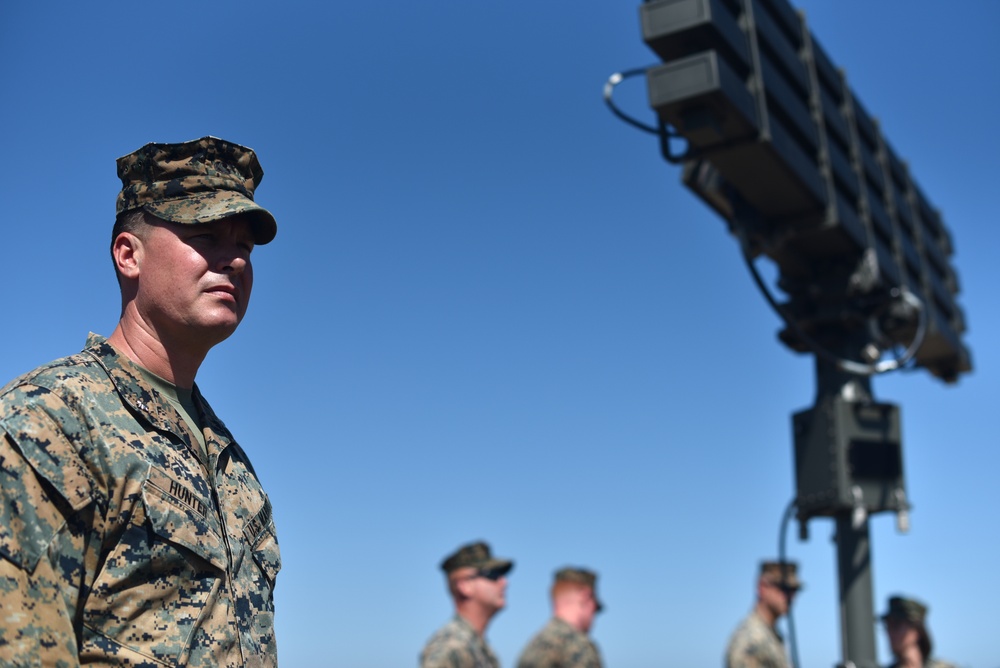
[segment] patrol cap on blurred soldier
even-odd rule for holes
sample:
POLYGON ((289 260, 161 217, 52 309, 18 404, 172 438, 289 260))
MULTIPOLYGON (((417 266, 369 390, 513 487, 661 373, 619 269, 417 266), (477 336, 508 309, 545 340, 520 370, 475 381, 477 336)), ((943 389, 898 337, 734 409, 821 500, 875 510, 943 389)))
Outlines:
POLYGON ((802 589, 803 585, 798 576, 798 567, 795 562, 763 561, 760 566, 760 580, 782 589, 790 591, 794 593, 802 589))
POLYGON ((881 617, 882 621, 900 620, 915 624, 923 624, 925 620, 927 612, 927 606, 915 599, 907 598, 897 595, 889 598, 887 611, 881 617))
POLYGON ((462 546, 442 561, 440 566, 443 571, 449 575, 459 569, 466 568, 473 568, 479 571, 494 571, 499 575, 506 575, 513 567, 513 561, 506 559, 494 558, 487 543, 479 541, 462 546))

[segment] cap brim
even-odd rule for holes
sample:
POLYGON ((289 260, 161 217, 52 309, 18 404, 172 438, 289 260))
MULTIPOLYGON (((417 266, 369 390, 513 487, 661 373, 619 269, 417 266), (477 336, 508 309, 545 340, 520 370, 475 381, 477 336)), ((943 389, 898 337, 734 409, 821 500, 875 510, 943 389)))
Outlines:
POLYGON ((180 224, 204 224, 224 219, 236 215, 246 215, 250 221, 254 231, 255 244, 262 245, 269 243, 276 235, 276 221, 268 211, 240 193, 233 191, 214 191, 206 194, 144 205, 144 209, 161 219, 180 224))
POLYGON ((511 571, 513 567, 513 561, 501 559, 491 559, 479 567, 480 570, 497 570, 501 575, 505 575, 511 571))

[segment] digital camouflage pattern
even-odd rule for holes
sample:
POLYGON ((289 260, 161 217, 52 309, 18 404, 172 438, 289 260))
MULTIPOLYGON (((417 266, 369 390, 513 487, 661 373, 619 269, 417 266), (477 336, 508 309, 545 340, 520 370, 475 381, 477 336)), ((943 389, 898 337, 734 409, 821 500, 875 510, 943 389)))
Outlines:
POLYGON ((0 666, 72 666, 90 662, 106 666, 189 666, 195 668, 277 665, 273 620, 273 589, 281 561, 269 502, 246 455, 195 388, 194 399, 207 446, 203 451, 184 421, 168 401, 141 378, 141 371, 100 337, 92 334, 83 352, 48 364, 9 383, 0 394, 0 666))
POLYGON ((483 637, 479 636, 463 617, 457 614, 434 634, 426 645, 420 657, 420 668, 499 668, 499 661, 483 637))
POLYGON ((574 628, 566 622, 558 618, 552 618, 542 630, 533 637, 523 652, 517 664, 518 668, 602 668, 602 662, 598 648, 588 635, 574 628))
POLYGON ((757 612, 753 611, 744 619, 731 638, 726 654, 726 668, 788 668, 789 665, 783 642, 779 634, 761 618, 757 612))
MULTIPOLYGON (((931 658, 926 660, 923 665, 923 668, 958 668, 955 664, 940 660, 931 658)), ((900 668, 901 664, 897 663, 893 663, 887 668, 900 668)))
POLYGON ((893 618, 900 619, 915 624, 923 624, 928 611, 927 606, 917 600, 900 596, 893 596, 889 598, 887 612, 882 615, 883 620, 893 618))
POLYGON ((253 222, 256 245, 269 243, 276 236, 276 222, 272 215, 254 202, 254 191, 263 178, 263 170, 254 151, 244 146, 213 137, 204 138, 182 143, 150 143, 117 160, 117 171, 123 187, 117 198, 116 211, 117 215, 136 209, 143 209, 164 220, 182 224, 207 223, 237 214, 244 214, 253 222))
POLYGON ((513 561, 494 557, 488 544, 482 541, 477 541, 463 546, 447 557, 441 562, 440 567, 445 573, 449 574, 461 568, 476 568, 480 570, 491 570, 496 569, 507 573, 513 568, 513 561))
POLYGON ((797 591, 803 588, 802 583, 798 576, 798 570, 797 563, 792 562, 765 561, 761 563, 759 578, 784 589, 797 591))

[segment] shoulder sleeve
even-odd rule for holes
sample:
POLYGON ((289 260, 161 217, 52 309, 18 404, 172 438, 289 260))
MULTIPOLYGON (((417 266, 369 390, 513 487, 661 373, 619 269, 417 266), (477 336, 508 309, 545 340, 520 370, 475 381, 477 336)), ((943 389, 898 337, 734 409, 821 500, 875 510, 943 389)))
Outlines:
POLYGON ((743 638, 742 642, 731 645, 727 657, 727 668, 786 668, 788 664, 782 647, 766 637, 759 637, 754 634, 749 634, 743 638))
POLYGON ((542 632, 532 638, 523 650, 516 664, 517 668, 542 668, 545 664, 545 655, 548 648, 545 641, 544 633, 542 632))
POLYGON ((0 626, 0 665, 78 665, 78 636, 75 626, 75 613, 84 565, 85 520, 80 517, 92 498, 90 483, 73 445, 71 434, 61 429, 51 412, 27 404, 11 409, 7 395, 0 405, 0 606, 4 621, 0 626))
POLYGON ((754 649, 749 641, 745 625, 741 625, 732 637, 726 652, 725 668, 758 668, 759 664, 755 658, 755 653, 754 649))
POLYGON ((452 652, 440 652, 430 655, 425 656, 420 664, 420 668, 463 668, 463 665, 456 653, 452 652))
POLYGON ((39 388, 19 389, 4 396, 0 405, 0 498, 3 502, 0 512, 0 555, 21 568, 32 571, 66 521, 66 514, 85 508, 93 498, 91 481, 77 450, 81 441, 90 438, 79 417, 48 390, 39 388))
POLYGON ((426 646, 420 657, 420 668, 464 668, 475 664, 464 661, 464 655, 468 653, 463 651, 461 645, 451 635, 447 633, 447 629, 442 629, 433 636, 426 646))
POLYGON ((577 647, 573 648, 570 660, 570 665, 574 668, 602 668, 602 664, 599 651, 595 643, 586 639, 583 642, 579 643, 577 647))
POLYGON ((440 645, 436 647, 429 647, 421 657, 420 668, 464 668, 458 648, 450 648, 440 645))
POLYGON ((941 660, 937 659, 931 659, 929 663, 929 668, 957 668, 957 665, 948 661, 941 660))

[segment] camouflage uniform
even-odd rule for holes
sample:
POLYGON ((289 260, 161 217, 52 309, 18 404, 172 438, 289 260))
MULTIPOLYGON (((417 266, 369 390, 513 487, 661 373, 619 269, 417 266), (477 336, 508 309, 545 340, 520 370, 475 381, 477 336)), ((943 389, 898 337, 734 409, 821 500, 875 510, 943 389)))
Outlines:
MULTIPOLYGON (((939 660, 931 658, 926 660, 923 664, 924 668, 957 668, 956 665, 949 662, 939 660)), ((897 668, 901 665, 898 663, 894 663, 888 668, 897 668)))
POLYGON ((744 619, 731 638, 726 654, 726 668, 788 668, 789 665, 781 636, 754 610, 744 619))
POLYGON ((519 659, 518 668, 602 668, 602 663, 597 646, 588 636, 561 619, 553 618, 529 643, 519 659))
POLYGON ((463 617, 456 614, 452 619, 436 632, 429 640, 420 657, 420 668, 499 668, 499 661, 483 637, 479 636, 463 617))
POLYGON ((71 666, 91 662, 106 666, 275 666, 277 660, 273 626, 273 589, 280 561, 270 504, 244 452, 195 387, 193 396, 206 443, 205 451, 170 402, 143 379, 140 370, 99 336, 91 334, 84 352, 43 366, 0 389, 0 665, 71 666))

